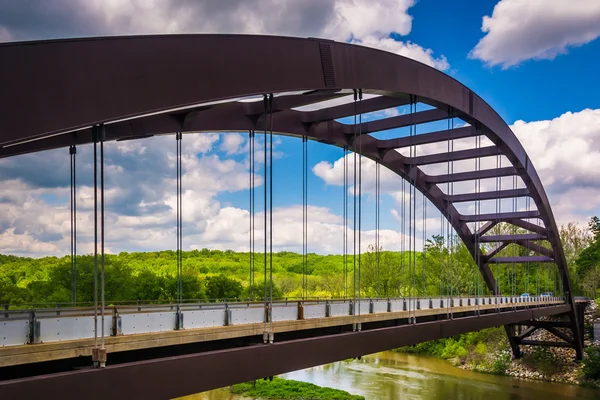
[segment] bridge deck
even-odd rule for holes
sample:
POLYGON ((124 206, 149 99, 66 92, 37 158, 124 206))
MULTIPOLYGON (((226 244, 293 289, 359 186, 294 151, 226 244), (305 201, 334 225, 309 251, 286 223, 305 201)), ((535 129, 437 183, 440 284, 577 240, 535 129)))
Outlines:
MULTIPOLYGON (((265 330, 265 311, 263 303, 207 303, 181 305, 178 318, 177 306, 168 305, 110 308, 105 323, 105 346, 109 354, 114 353, 248 337, 261 336, 265 330)), ((511 297, 472 297, 468 298, 396 299, 390 300, 364 300, 355 304, 351 300, 287 302, 274 302, 272 314, 274 334, 337 327, 346 327, 358 322, 364 324, 412 318, 447 319, 450 313, 457 314, 478 311, 505 311, 517 308, 542 307, 563 304, 565 299, 554 297, 531 298, 511 297)), ((95 341, 93 337, 93 309, 46 309, 33 312, 11 311, 0 320, 2 331, 0 335, 0 367, 4 367, 80 357, 90 357, 95 341), (15 327, 26 329, 18 331, 15 339, 15 327), (29 330, 36 326, 35 332, 29 330)))

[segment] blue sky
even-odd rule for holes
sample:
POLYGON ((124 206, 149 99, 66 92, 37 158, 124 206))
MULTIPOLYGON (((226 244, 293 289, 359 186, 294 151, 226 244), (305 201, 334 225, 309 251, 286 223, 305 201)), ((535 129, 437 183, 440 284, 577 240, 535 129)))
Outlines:
MULTIPOLYGON (((424 62, 454 77, 480 95, 506 120, 523 144, 543 180, 559 224, 574 221, 584 225, 591 215, 599 215, 600 179, 600 82, 598 75, 600 49, 600 2, 593 0, 456 0, 450 3, 430 0, 350 0, 277 2, 273 0, 185 1, 142 2, 130 0, 107 2, 65 0, 21 2, 0 0, 0 42, 42 39, 160 33, 248 33, 322 37, 383 49, 424 62)), ((175 248, 173 136, 107 144, 107 225, 110 252, 175 248)), ((248 242, 248 166, 247 133, 206 133, 184 136, 184 213, 185 248, 213 248, 246 250, 248 242)), ((67 254, 69 247, 69 178, 67 149, 47 152, 44 157, 26 156, 0 160, 0 183, 4 194, 0 207, 0 252, 37 256, 67 254)), ((339 253, 341 249, 342 216, 341 149, 311 142, 309 146, 309 250, 321 253, 339 253)), ((301 250, 301 141, 296 138, 276 137, 274 192, 276 250, 301 250)), ((400 222, 401 181, 387 171, 382 171, 381 238, 384 248, 399 249, 403 237, 400 222)), ((91 170, 89 145, 79 150, 79 243, 82 252, 91 251, 91 170)), ((366 244, 374 241, 373 165, 366 159, 363 206, 363 233, 366 244)), ((427 236, 439 232, 439 214, 428 208, 427 236)), ((262 164, 258 164, 257 212, 262 210, 262 164)), ((377 138, 407 135, 406 129, 376 133, 377 138)), ((443 122, 420 127, 420 133, 445 127, 443 122)), ((404 107, 388 113, 406 113, 404 107)), ((365 118, 386 118, 380 113, 365 118)))

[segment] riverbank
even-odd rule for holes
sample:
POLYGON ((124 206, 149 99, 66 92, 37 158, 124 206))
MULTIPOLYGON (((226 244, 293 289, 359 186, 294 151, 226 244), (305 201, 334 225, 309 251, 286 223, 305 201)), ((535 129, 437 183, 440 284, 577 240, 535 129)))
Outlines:
MULTIPOLYGON (((523 356, 519 359, 512 359, 512 354, 505 332, 502 327, 488 329, 399 349, 397 351, 402 352, 427 355, 445 359, 458 368, 479 372, 487 373, 559 383, 563 383, 600 388, 600 347, 593 342, 589 327, 593 320, 598 317, 598 311, 595 302, 591 302, 586 312, 586 344, 587 348, 582 362, 575 361, 575 354, 573 349, 554 347, 522 346, 523 356)), ((557 339, 547 331, 538 330, 530 338, 537 341, 552 341, 557 339)))

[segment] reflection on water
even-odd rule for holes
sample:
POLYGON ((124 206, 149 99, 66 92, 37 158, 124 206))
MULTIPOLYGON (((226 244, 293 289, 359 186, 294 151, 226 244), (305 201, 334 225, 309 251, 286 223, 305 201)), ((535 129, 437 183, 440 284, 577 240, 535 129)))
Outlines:
MULTIPOLYGON (((388 352, 384 352, 364 357, 360 360, 344 361, 282 375, 282 377, 345 390, 354 394, 361 394, 368 400, 391 399, 412 399, 416 400, 433 399, 537 400, 556 400, 576 398, 583 399, 600 399, 600 391, 573 386, 512 378, 479 373, 459 369, 442 360, 427 357, 388 352)), ((240 397, 232 396, 226 388, 196 395, 191 398, 199 400, 240 400, 240 397)))

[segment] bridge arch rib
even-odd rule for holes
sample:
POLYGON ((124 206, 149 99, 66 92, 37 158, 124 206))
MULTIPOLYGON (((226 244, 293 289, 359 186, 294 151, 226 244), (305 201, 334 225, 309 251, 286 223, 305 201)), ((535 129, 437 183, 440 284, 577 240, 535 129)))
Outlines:
POLYGON ((521 144, 505 122, 485 101, 456 80, 435 69, 410 59, 375 49, 324 40, 267 36, 213 35, 174 35, 166 36, 121 37, 0 44, 0 87, 4 88, 0 101, 0 157, 92 142, 92 126, 103 123, 107 140, 124 140, 178 132, 262 130, 264 125, 263 95, 274 93, 274 131, 285 135, 307 136, 314 140, 361 151, 407 180, 411 179, 419 190, 445 215, 474 258, 491 293, 498 292, 489 264, 511 262, 556 262, 572 311, 570 315, 574 346, 580 356, 582 346, 576 320, 570 279, 557 228, 547 196, 535 169, 521 144), (413 99, 432 108, 425 111, 362 123, 362 136, 353 142, 354 127, 336 120, 354 115, 353 104, 317 105, 327 100, 337 100, 352 93, 352 89, 360 89, 371 98, 362 100, 362 113, 408 105, 413 99), (489 200, 529 196, 536 206, 534 211, 524 211, 469 215, 459 213, 456 204, 467 201, 489 200), (518 175, 525 187, 512 190, 459 194, 444 193, 441 188, 444 183, 518 175), (431 154, 410 158, 394 150, 412 144, 422 145, 479 136, 486 136, 493 146, 431 154), (426 174, 421 166, 454 160, 468 160, 497 155, 503 155, 511 164, 505 167, 438 175, 426 174), (375 132, 444 120, 452 114, 471 125, 419 135, 413 138, 375 139, 375 132), (501 258, 483 254, 476 244, 483 241, 498 242, 498 249, 515 242, 538 255, 517 258, 501 258), (497 222, 506 222, 533 232, 525 235, 485 235, 497 222), (469 222, 484 222, 478 233, 469 228, 469 222), (548 240, 552 249, 541 248, 535 240, 548 240), (530 218, 539 218, 544 226, 529 223, 530 218), (257 97, 258 101, 237 101, 257 97))

